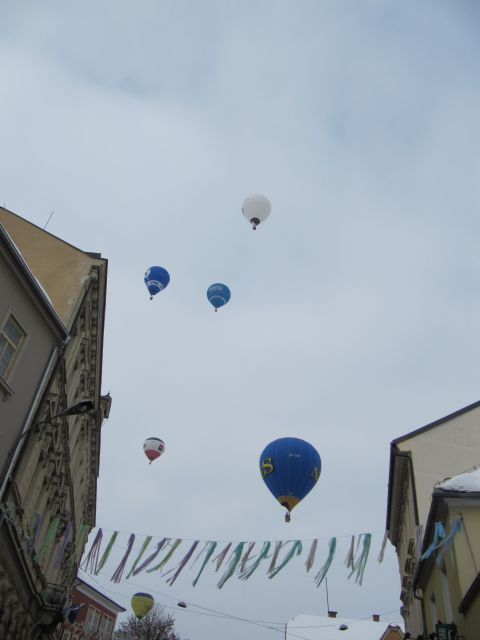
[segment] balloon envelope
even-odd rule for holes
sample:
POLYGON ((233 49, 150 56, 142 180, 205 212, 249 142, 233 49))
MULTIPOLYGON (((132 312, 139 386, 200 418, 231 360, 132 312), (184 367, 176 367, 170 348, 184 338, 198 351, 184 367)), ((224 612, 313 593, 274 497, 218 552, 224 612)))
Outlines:
POLYGON ((207 297, 210 302, 215 308, 215 310, 223 306, 230 300, 231 294, 230 290, 225 284, 219 283, 213 283, 207 290, 207 297))
POLYGON ((301 439, 293 437, 284 437, 276 440, 267 445, 260 456, 260 472, 267 487, 277 500, 290 512, 311 490, 315 486, 321 471, 321 462, 320 455, 312 445, 301 439))
POLYGON ((154 599, 150 594, 146 593, 139 592, 134 594, 131 600, 131 606, 134 613, 136 617, 141 618, 145 616, 152 608, 154 603, 154 599))
POLYGON ((244 201, 242 207, 242 213, 252 225, 254 229, 269 216, 271 209, 270 201, 264 196, 260 194, 254 194, 247 197, 244 201))
POLYGON ((158 266, 152 266, 145 271, 144 281, 150 294, 151 298, 167 287, 170 281, 170 276, 167 270, 162 267, 158 266))
POLYGON ((165 449, 165 445, 164 441, 156 437, 152 437, 145 440, 143 447, 145 454, 150 461, 151 462, 161 456, 165 449))

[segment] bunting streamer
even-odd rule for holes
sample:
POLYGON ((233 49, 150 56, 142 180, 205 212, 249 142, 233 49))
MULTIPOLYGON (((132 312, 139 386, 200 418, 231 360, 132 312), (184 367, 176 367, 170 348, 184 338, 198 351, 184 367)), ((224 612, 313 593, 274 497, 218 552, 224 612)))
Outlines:
MULTIPOLYGON (((143 571, 147 573, 158 572, 167 585, 172 586, 187 568, 194 573, 193 586, 197 585, 206 568, 210 565, 216 574, 223 566, 223 572, 216 586, 220 589, 234 576, 243 581, 248 580, 263 562, 266 575, 271 580, 303 553, 306 573, 312 572, 318 552, 319 541, 325 538, 315 538, 307 544, 303 540, 251 541, 231 542, 192 540, 178 562, 171 562, 174 555, 185 540, 178 538, 162 538, 152 546, 153 536, 147 535, 142 537, 117 531, 113 532, 105 549, 101 555, 105 529, 98 528, 92 543, 81 564, 81 568, 92 575, 98 575, 115 553, 115 571, 109 571, 110 580, 116 583, 137 575, 143 571), (130 556, 134 558, 127 573, 126 568, 130 556)), ((348 535, 348 551, 344 563, 348 571, 347 578, 355 577, 355 583, 362 584, 372 542, 372 533, 348 535)), ((437 523, 435 539, 424 554, 425 558, 443 545, 445 551, 460 527, 460 521, 454 523, 448 537, 441 523, 437 523)), ((339 538, 331 537, 328 542, 328 555, 314 575, 313 580, 317 588, 322 584, 334 560, 339 538)), ((58 531, 58 523, 52 522, 39 551, 42 558, 47 557, 58 531)), ((76 539, 76 549, 80 550, 89 527, 82 524, 76 539)), ((72 526, 65 531, 59 554, 63 554, 64 549, 72 535, 72 526)), ((388 532, 384 533, 377 562, 383 561, 388 532)))
POLYGON ((255 545, 255 542, 251 542, 248 547, 247 550, 243 556, 240 563, 239 572, 241 573, 245 571, 246 564, 255 545))
POLYGON ((233 543, 229 542, 219 555, 212 561, 216 563, 216 568, 215 570, 217 573, 224 560, 232 544, 233 543))
POLYGON ((276 562, 278 558, 279 553, 284 543, 282 541, 278 541, 275 543, 275 547, 272 558, 269 568, 267 572, 268 574, 272 573, 275 569, 276 562))
POLYGON ((95 575, 98 575, 99 571, 102 569, 106 562, 111 552, 113 546, 116 540, 118 535, 118 531, 114 531, 112 535, 108 544, 103 554, 97 569, 96 568, 95 575))
POLYGON ((266 541, 256 561, 250 567, 240 574, 240 579, 244 580, 248 580, 250 577, 258 567, 262 560, 267 559, 269 551, 271 546, 271 542, 266 541))
POLYGON ((443 541, 437 555, 436 560, 437 565, 441 566, 443 562, 444 556, 446 552, 452 545, 454 536, 460 531, 461 527, 461 522, 462 518, 458 517, 454 522, 451 529, 449 533, 443 541))
POLYGON ((348 554, 344 562, 347 568, 353 568, 354 562, 354 558, 355 552, 354 554, 355 540, 355 535, 351 535, 351 542, 348 554))
POLYGON ((292 559, 294 555, 301 555, 303 548, 302 544, 300 540, 295 540, 297 541, 292 541, 293 543, 292 547, 281 564, 273 571, 269 574, 269 579, 271 579, 277 575, 288 563, 292 559))
POLYGON ((442 522, 436 522, 435 525, 434 538, 432 542, 423 554, 419 558, 420 561, 424 560, 430 557, 435 550, 442 544, 442 540, 446 538, 446 532, 444 526, 442 522))
POLYGON ((311 546, 309 554, 307 560, 305 564, 307 572, 309 572, 311 569, 313 565, 316 553, 316 551, 318 544, 318 539, 314 539, 311 546))
POLYGON ((209 547, 201 567, 197 575, 192 584, 195 587, 204 569, 214 552, 217 546, 217 542, 215 541, 210 541, 209 543, 209 547))
POLYGON ((240 542, 233 551, 228 567, 226 571, 220 580, 217 584, 217 586, 220 590, 226 582, 234 573, 241 559, 245 542, 240 542))
POLYGON ((103 532, 100 527, 95 537, 94 541, 84 561, 80 564, 80 568, 87 572, 89 565, 91 568, 91 572, 94 573, 98 565, 98 558, 100 551, 101 544, 103 536, 103 532))
POLYGON ((147 570, 147 573, 149 573, 162 569, 167 563, 173 555, 182 542, 182 539, 176 539, 172 546, 170 550, 159 564, 154 567, 147 570))
POLYGON ((129 572, 126 577, 128 580, 133 573, 138 563, 142 557, 148 546, 152 538, 152 536, 147 536, 134 562, 129 572))
POLYGON ((364 534, 360 534, 358 541, 357 548, 357 552, 361 541, 363 538, 363 547, 362 551, 360 555, 353 565, 352 570, 348 577, 349 578, 356 573, 355 582, 361 586, 362 585, 363 577, 369 553, 371 541, 371 533, 366 533, 364 534))
POLYGON ((119 583, 122 577, 123 571, 129 556, 132 549, 135 538, 135 534, 131 534, 129 540, 128 544, 127 549, 120 563, 111 578, 111 582, 119 583))
POLYGON ((328 556, 324 564, 314 578, 317 588, 319 587, 326 576, 329 569, 332 563, 335 553, 336 549, 337 539, 334 537, 329 540, 329 549, 328 556))
POLYGON ((37 560, 40 564, 49 555, 51 548, 55 540, 60 523, 59 517, 57 515, 52 521, 49 526, 47 533, 44 539, 36 557, 37 560))
POLYGON ((29 538, 27 546, 31 550, 35 547, 37 540, 38 534, 40 529, 41 519, 42 519, 39 513, 33 512, 31 517, 29 526, 31 534, 29 538))
POLYGON ((75 557, 81 557, 83 552, 88 535, 90 529, 89 525, 85 523, 81 523, 78 532, 76 539, 75 546, 75 557))
POLYGON ((147 558, 140 566, 133 571, 133 576, 135 576, 147 567, 157 556, 165 545, 169 542, 169 538, 163 538, 157 543, 155 551, 149 556, 147 558))
POLYGON ((54 565, 55 568, 59 567, 63 558, 66 546, 72 533, 73 529, 73 525, 71 521, 69 521, 65 531, 64 537, 61 545, 56 557, 54 565))
POLYGON ((382 545, 377 559, 378 563, 382 563, 384 558, 384 555, 387 543, 389 531, 387 530, 386 530, 382 541, 382 545))
POLYGON ((187 563, 189 559, 190 559, 199 543, 198 539, 193 544, 188 552, 185 556, 181 561, 175 573, 167 582, 171 587, 175 581, 182 570, 187 563))

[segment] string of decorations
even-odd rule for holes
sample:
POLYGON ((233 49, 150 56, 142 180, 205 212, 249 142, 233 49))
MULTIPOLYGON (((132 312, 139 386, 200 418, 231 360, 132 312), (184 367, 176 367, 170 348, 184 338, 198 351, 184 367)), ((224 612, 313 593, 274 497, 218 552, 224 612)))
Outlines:
MULTIPOLYGON (((144 572, 148 574, 157 572, 171 587, 187 566, 192 570, 201 559, 201 564, 193 577, 192 584, 194 588, 209 565, 216 574, 223 569, 216 586, 219 590, 234 576, 243 581, 247 580, 262 566, 266 568, 267 579, 273 579, 288 565, 300 556, 306 556, 305 565, 307 574, 313 569, 316 558, 320 556, 319 547, 320 537, 312 540, 258 541, 241 541, 191 540, 164 537, 155 542, 152 535, 129 533, 126 548, 119 539, 120 531, 112 531, 105 546, 104 530, 99 528, 80 566, 85 573, 97 576, 103 568, 110 576, 111 582, 117 583, 144 572), (122 553, 121 558, 113 563, 113 550, 122 553), (135 545, 136 540, 143 539, 141 544, 135 545)), ((372 533, 361 533, 348 536, 350 540, 344 563, 348 570, 348 580, 354 576, 357 584, 362 585, 371 547, 372 533)), ((334 560, 337 550, 337 537, 331 537, 328 542, 324 557, 313 579, 317 588, 322 584, 334 560)), ((382 540, 377 562, 382 562, 387 539, 386 534, 382 540)))

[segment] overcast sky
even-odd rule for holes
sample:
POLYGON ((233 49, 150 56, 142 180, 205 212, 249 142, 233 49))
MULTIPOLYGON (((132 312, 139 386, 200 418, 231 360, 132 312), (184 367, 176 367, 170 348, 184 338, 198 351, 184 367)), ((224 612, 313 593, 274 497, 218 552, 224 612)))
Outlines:
MULTIPOLYGON (((84 250, 101 252, 110 261, 102 389, 114 397, 110 418, 104 426, 96 522, 107 529, 202 540, 322 539, 315 569, 324 561, 329 536, 339 536, 339 549, 329 575, 330 607, 353 619, 381 612, 383 620, 398 620, 400 584, 395 554, 390 548, 382 565, 375 563, 385 525, 390 440, 479 399, 479 276, 480 132, 479 105, 480 13, 476 2, 356 0, 282 1, 86 1, 3 2, 0 11, 0 203, 43 228, 53 210, 47 230, 84 250), (258 469, 258 457, 269 440, 288 435, 310 440, 322 456, 323 473, 314 491, 294 511, 290 525, 283 522, 283 510, 264 487, 258 469), (371 554, 362 587, 348 580, 344 561, 351 533, 374 532, 371 554), (273 204, 271 217, 254 234, 241 214, 242 199, 253 192, 265 193, 273 204), (142 280, 146 267, 162 264, 171 273, 170 287, 150 302, 142 280), (206 287, 219 280, 231 286, 231 302, 216 315, 206 300, 206 287), (149 467, 141 447, 148 436, 164 438, 167 452, 149 467)), ((133 591, 148 590, 175 615, 183 639, 273 640, 278 634, 263 627, 201 615, 197 605, 249 619, 282 622, 298 614, 326 614, 325 588, 317 590, 300 557, 271 581, 260 570, 247 583, 232 579, 219 591, 211 569, 193 590, 192 572, 185 570, 171 589, 160 576, 137 576, 134 583, 112 584, 106 571, 96 581, 109 595, 127 607, 133 591), (178 599, 194 603, 186 610, 174 608, 178 599)))

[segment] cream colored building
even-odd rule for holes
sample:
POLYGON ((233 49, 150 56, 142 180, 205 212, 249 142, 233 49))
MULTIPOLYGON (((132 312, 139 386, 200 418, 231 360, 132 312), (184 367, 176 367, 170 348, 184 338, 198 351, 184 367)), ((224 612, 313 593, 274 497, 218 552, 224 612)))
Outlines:
POLYGON ((474 470, 454 477, 439 484, 434 490, 422 548, 422 552, 428 557, 420 561, 416 573, 413 586, 423 605, 427 633, 435 632, 439 619, 443 624, 453 623, 464 640, 478 640, 480 632, 480 470, 474 470), (446 537, 438 536, 437 549, 432 549, 437 523, 442 523, 446 537))
POLYGON ((101 396, 102 359, 107 277, 107 261, 98 254, 84 252, 0 207, 0 222, 34 279, 30 293, 31 302, 21 307, 15 294, 4 303, 0 326, 11 312, 23 331, 15 364, 8 363, 4 372, 26 370, 22 376, 12 376, 0 386, 7 391, 0 405, 0 435, 3 451, 9 450, 3 465, 0 492, 0 636, 4 640, 35 640, 58 637, 62 627, 61 623, 75 584, 75 579, 87 534, 95 523, 96 492, 99 463, 101 425, 110 410, 110 396, 101 396), (45 335, 38 329, 43 322, 45 335), (34 290, 35 281, 40 292, 34 290))
POLYGON ((458 411, 398 438, 391 443, 389 484, 386 527, 389 533, 389 539, 396 548, 399 564, 401 587, 402 612, 405 622, 405 629, 415 638, 427 627, 421 600, 417 598, 413 588, 413 578, 416 571, 429 511, 432 491, 435 485, 446 477, 461 473, 480 463, 480 402, 476 402, 458 411))

